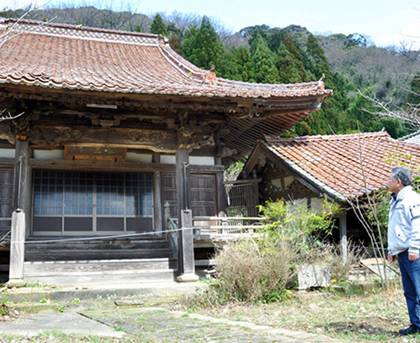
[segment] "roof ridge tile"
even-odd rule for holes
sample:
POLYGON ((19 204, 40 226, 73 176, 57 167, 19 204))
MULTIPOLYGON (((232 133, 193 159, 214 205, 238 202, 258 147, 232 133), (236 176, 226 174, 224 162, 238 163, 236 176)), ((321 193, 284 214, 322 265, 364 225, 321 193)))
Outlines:
POLYGON ((87 39, 125 43, 140 44, 159 45, 166 42, 166 40, 163 36, 154 34, 118 30, 106 29, 80 25, 45 22, 33 20, 9 18, 0 22, 7 25, 17 32, 33 33, 72 38, 83 39, 87 39))

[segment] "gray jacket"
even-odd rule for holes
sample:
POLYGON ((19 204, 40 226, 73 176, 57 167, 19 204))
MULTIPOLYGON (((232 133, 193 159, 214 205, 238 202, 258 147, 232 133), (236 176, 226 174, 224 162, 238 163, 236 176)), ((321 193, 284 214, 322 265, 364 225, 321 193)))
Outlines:
POLYGON ((395 196, 392 197, 390 205, 388 228, 388 255, 396 255, 408 249, 410 253, 420 253, 420 195, 413 190, 411 186, 406 186, 395 196))

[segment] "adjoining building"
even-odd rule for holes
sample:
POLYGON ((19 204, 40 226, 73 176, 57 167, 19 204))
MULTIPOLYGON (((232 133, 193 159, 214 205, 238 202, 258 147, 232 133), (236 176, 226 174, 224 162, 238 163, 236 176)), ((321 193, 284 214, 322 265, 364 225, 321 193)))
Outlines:
POLYGON ((366 233, 353 209, 358 203, 357 198, 362 203, 367 194, 371 194, 378 190, 383 189, 393 167, 402 164, 408 166, 416 175, 420 175, 420 146, 407 141, 401 141, 393 139, 385 132, 340 135, 308 136, 285 139, 268 137, 257 142, 256 146, 247 161, 240 176, 240 180, 257 180, 258 184, 259 204, 269 200, 283 199, 287 201, 303 201, 310 207, 317 209, 321 206, 323 196, 340 204, 344 211, 339 218, 339 234, 341 241, 345 243, 347 236, 356 241, 367 237, 366 233))

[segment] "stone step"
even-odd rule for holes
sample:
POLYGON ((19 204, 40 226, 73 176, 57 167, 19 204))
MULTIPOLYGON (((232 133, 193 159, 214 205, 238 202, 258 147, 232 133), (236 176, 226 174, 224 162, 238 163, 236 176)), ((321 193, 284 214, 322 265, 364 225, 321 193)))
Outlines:
POLYGON ((156 283, 172 281, 175 279, 175 270, 171 269, 144 270, 142 271, 134 270, 126 270, 103 272, 79 272, 57 273, 44 272, 33 275, 25 275, 24 278, 26 282, 40 282, 45 284, 60 285, 73 285, 82 286, 85 284, 100 283, 104 285, 117 282, 121 284, 137 283, 141 284, 148 283, 156 283))
POLYGON ((82 272, 103 272, 125 270, 125 271, 136 270, 138 271, 143 270, 156 270, 173 269, 176 265, 176 261, 166 258, 157 258, 153 259, 130 259, 108 260, 94 260, 72 261, 55 261, 33 262, 24 262, 24 275, 37 275, 40 273, 59 273, 82 272))
POLYGON ((121 259, 157 258, 169 258, 173 252, 168 248, 153 248, 151 249, 85 249, 81 250, 73 249, 66 249, 48 250, 46 249, 26 250, 25 255, 25 261, 55 261, 76 260, 121 259))

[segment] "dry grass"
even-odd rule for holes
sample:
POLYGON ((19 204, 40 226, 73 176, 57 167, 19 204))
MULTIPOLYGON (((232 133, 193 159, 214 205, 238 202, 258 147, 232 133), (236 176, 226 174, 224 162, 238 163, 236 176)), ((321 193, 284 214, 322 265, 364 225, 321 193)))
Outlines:
POLYGON ((216 257, 217 270, 219 274, 219 282, 223 284, 224 291, 226 292, 234 299, 242 301, 255 301, 264 299, 277 292, 283 292, 291 276, 290 264, 294 257, 294 254, 288 244, 280 243, 270 248, 266 247, 262 247, 253 240, 247 240, 241 242, 226 246, 216 257))
POLYGON ((348 250, 347 259, 344 263, 338 246, 325 244, 320 248, 313 250, 311 262, 315 262, 323 264, 330 268, 331 274, 331 279, 336 283, 348 280, 349 273, 353 265, 359 264, 360 260, 366 257, 365 249, 359 245, 354 244, 351 242, 348 243, 348 250))
POLYGON ((289 244, 283 242, 267 241, 256 241, 252 239, 246 239, 226 245, 216 256, 216 269, 217 273, 216 278, 210 281, 208 289, 198 293, 191 299, 187 300, 191 306, 206 307, 210 307, 216 304, 225 304, 231 302, 254 302, 258 301, 269 302, 282 300, 287 296, 286 285, 291 278, 292 274, 291 265, 295 255, 289 244))
POLYGON ((357 289, 349 294, 339 294, 327 291, 305 292, 296 292, 294 297, 286 301, 268 304, 259 303, 251 304, 242 304, 238 303, 196 310, 204 314, 230 319, 248 321, 258 324, 281 328, 293 329, 327 335, 343 341, 356 341, 367 342, 371 341, 392 342, 415 342, 420 341, 420 336, 407 339, 398 338, 395 332, 408 324, 405 302, 401 288, 397 286, 385 290, 377 288, 366 290, 357 289))

